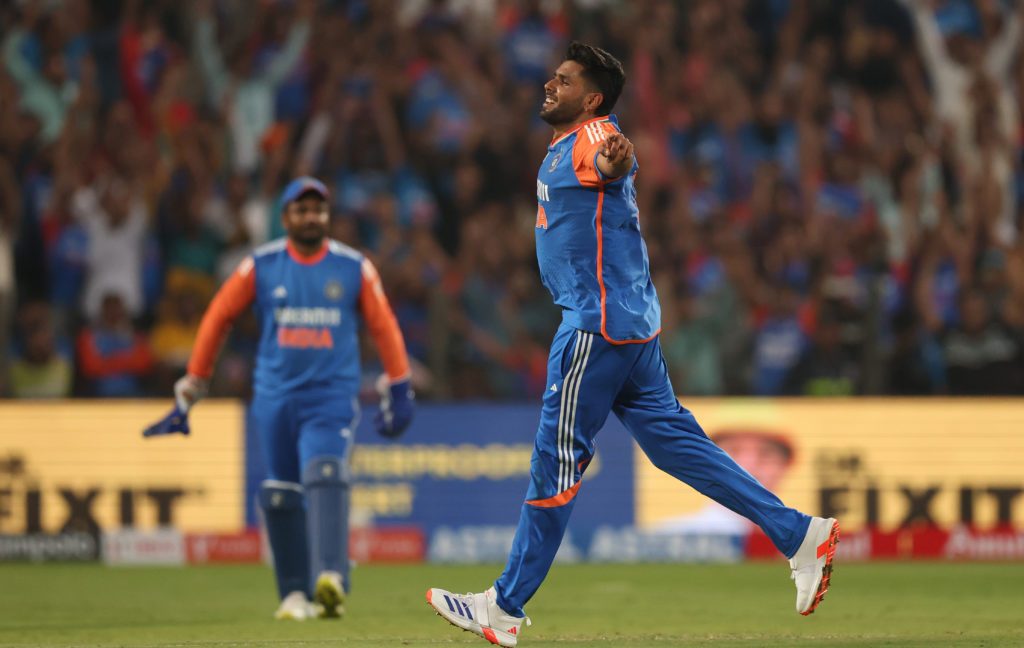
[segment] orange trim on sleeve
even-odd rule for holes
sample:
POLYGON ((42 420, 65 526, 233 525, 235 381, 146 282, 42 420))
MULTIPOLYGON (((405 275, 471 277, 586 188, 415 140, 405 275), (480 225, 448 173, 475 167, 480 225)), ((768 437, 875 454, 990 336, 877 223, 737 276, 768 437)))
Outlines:
POLYGON ((213 372, 213 366, 224 340, 234 321, 255 299, 255 281, 254 262, 251 256, 241 263, 236 271, 226 280, 212 300, 202 318, 187 369, 189 373, 200 378, 209 378, 213 372))
POLYGON ((576 495, 582 482, 581 480, 575 483, 572 487, 552 497, 539 500, 529 500, 524 503, 539 507, 552 507, 561 506, 572 500, 576 495))
POLYGON ((378 272, 370 260, 364 258, 362 265, 362 283, 360 295, 360 304, 368 329, 374 340, 380 355, 382 363, 391 381, 395 382, 410 378, 410 369, 403 336, 384 292, 378 272))

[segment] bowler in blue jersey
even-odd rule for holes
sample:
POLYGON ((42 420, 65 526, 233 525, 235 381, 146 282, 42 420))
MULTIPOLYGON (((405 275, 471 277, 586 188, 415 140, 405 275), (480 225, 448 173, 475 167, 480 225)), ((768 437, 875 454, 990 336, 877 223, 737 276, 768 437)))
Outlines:
POLYGON ((660 346, 660 306, 651 278, 633 182, 638 168, 633 146, 611 113, 626 80, 620 61, 602 49, 575 41, 545 87, 545 98, 539 114, 555 132, 537 176, 536 246, 542 281, 564 313, 549 354, 547 383, 531 466, 531 478, 506 568, 490 589, 478 594, 457 594, 433 587, 426 597, 436 612, 453 624, 501 646, 516 646, 523 623, 530 625, 523 608, 545 579, 562 539, 584 475, 595 451, 595 438, 610 412, 619 418, 654 465, 760 526, 780 551, 789 558, 797 589, 797 612, 811 614, 828 588, 838 531, 836 520, 812 517, 786 506, 708 438, 691 413, 681 406, 674 393, 660 346))

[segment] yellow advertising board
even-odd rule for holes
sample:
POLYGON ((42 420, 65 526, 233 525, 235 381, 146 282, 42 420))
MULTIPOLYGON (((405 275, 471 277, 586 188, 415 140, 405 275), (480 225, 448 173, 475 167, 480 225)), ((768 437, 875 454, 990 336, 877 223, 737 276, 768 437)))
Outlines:
MULTIPOLYGON (((1024 398, 1020 399, 865 399, 835 400, 685 399, 704 429, 787 504, 807 512, 839 516, 847 532, 871 526, 886 531, 928 523, 949 528, 964 522, 982 530, 998 527, 1024 529, 1024 398)), ((168 523, 185 532, 234 532, 244 526, 244 411, 241 403, 208 401, 193 412, 193 436, 142 439, 141 428, 165 414, 168 402, 138 401, 0 402, 0 535, 127 526, 145 530, 168 523)), ((735 520, 693 490, 656 469, 636 449, 635 466, 635 521, 642 529, 698 529, 706 523, 712 531, 731 532, 735 520)), ((437 461, 427 455, 416 461, 432 467, 437 461)), ((501 467, 488 462, 479 466, 501 474, 501 467)), ((365 463, 377 456, 366 450, 365 463)))
MULTIPOLYGON (((883 531, 933 524, 946 529, 962 523, 979 529, 1004 528, 1024 529, 1024 399, 964 399, 684 399, 683 405, 692 411, 707 433, 790 506, 814 514, 828 514, 840 519, 845 530, 856 531, 869 526, 883 531)), ((708 529, 728 532, 727 525, 739 522, 698 493, 653 467, 638 448, 635 461, 637 479, 636 508, 638 526, 651 530, 708 529)))
POLYGON ((244 526, 244 411, 241 404, 233 401, 206 401, 192 413, 193 435, 143 438, 141 429, 167 413, 169 401, 94 401, 52 402, 0 402, 0 534, 55 533, 65 529, 82 531, 123 527, 146 529, 170 524, 185 532, 235 532, 244 526))

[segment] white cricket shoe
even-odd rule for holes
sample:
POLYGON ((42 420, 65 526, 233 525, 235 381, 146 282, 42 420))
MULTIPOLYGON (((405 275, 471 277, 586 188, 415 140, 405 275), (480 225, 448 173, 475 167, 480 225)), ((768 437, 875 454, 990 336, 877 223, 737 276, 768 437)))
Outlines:
POLYGON ((796 609, 801 615, 808 615, 814 612, 829 587, 833 568, 832 564, 838 540, 838 522, 833 518, 812 517, 810 524, 801 545, 790 560, 793 579, 797 588, 796 609))
POLYGON ((453 625, 478 635, 497 645, 509 648, 516 647, 519 631, 525 621, 527 626, 533 624, 528 617, 515 617, 508 614, 496 604, 496 590, 492 587, 484 593, 470 593, 461 595, 437 588, 429 589, 426 595, 427 600, 437 613, 453 625))
POLYGON ((341 574, 334 571, 324 571, 318 577, 314 589, 314 599, 318 607, 318 614, 320 618, 340 618, 344 613, 344 606, 345 594, 342 584, 341 574))
POLYGON ((288 619, 302 621, 308 618, 312 618, 317 614, 313 604, 307 598, 304 592, 296 590, 291 592, 283 599, 274 615, 276 619, 288 619))

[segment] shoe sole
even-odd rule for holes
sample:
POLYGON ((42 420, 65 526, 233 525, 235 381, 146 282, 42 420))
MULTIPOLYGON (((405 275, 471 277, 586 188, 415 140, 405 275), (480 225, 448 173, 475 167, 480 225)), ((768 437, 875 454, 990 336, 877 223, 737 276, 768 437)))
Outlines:
POLYGON ((433 604, 432 595, 433 589, 427 591, 426 596, 426 600, 437 616, 439 616, 453 626, 459 629, 483 638, 493 644, 510 648, 516 646, 516 643, 507 644, 502 644, 492 629, 481 626, 481 632, 477 632, 472 629, 464 627, 445 615, 433 604))
POLYGON ((808 610, 799 613, 805 616, 812 614, 823 599, 830 585, 833 568, 833 561, 837 545, 839 541, 838 533, 839 529, 838 521, 834 521, 832 525, 827 540, 820 546, 824 547, 825 564, 822 568, 822 576, 811 604, 808 610))
POLYGON ((345 598, 344 592, 340 591, 329 579, 321 578, 316 583, 314 595, 314 600, 320 607, 318 614, 320 618, 340 618, 344 613, 344 609, 343 605, 345 598))

